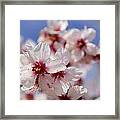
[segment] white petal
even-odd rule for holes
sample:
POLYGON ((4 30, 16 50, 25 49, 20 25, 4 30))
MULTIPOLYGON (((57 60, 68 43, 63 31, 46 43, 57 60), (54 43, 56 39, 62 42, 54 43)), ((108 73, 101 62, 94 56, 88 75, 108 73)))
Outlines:
POLYGON ((72 50, 71 54, 71 58, 75 61, 73 62, 78 62, 80 60, 84 57, 84 52, 83 51, 78 49, 73 49, 75 50, 72 50))
POLYGON ((35 43, 30 39, 26 41, 25 44, 22 45, 22 49, 25 50, 33 50, 35 46, 35 43))
POLYGON ((65 83, 61 81, 60 82, 62 86, 63 92, 66 94, 70 86, 68 83, 65 83))
POLYGON ((47 64, 46 62, 46 67, 49 69, 47 71, 50 73, 55 73, 60 71, 64 71, 66 68, 66 66, 60 61, 62 60, 50 60, 47 64))
POLYGON ((81 38, 81 31, 78 29, 72 29, 70 30, 64 34, 63 38, 68 42, 66 43, 69 43, 73 45, 77 43, 75 42, 81 38))
POLYGON ((37 91, 34 89, 34 85, 33 85, 29 87, 27 87, 23 85, 21 88, 21 90, 25 92, 26 94, 35 93, 37 91))
POLYGON ((37 59, 33 51, 31 50, 26 51, 28 52, 24 51, 23 52, 24 56, 25 54, 25 58, 26 56, 28 60, 32 63, 35 63, 33 62, 37 60, 37 59))
POLYGON ((82 74, 82 72, 79 68, 73 67, 69 67, 64 71, 66 72, 65 79, 69 80, 72 81, 70 80, 76 81, 80 79, 82 74))
POLYGON ((40 43, 36 45, 34 49, 34 53, 38 60, 41 58, 40 49, 41 51, 42 42, 38 42, 40 43))
POLYGON ((51 73, 55 73, 60 71, 64 71, 66 69, 65 60, 64 61, 62 57, 61 59, 61 54, 62 54, 59 50, 56 55, 52 57, 52 59, 47 60, 46 63, 46 67, 48 68, 48 72, 51 73))
POLYGON ((21 70, 20 73, 20 77, 21 83, 23 86, 23 87, 27 89, 28 88, 29 90, 32 86, 33 87, 35 81, 35 77, 34 77, 32 72, 32 68, 31 64, 27 65, 26 65, 19 70, 21 70))
POLYGON ((61 31, 65 30, 66 29, 68 25, 68 21, 64 20, 60 20, 59 24, 60 26, 61 31))
POLYGON ((54 42, 54 46, 56 50, 63 47, 63 44, 59 42, 54 42))
POLYGON ((98 50, 96 46, 97 45, 95 45, 91 43, 87 43, 87 46, 85 50, 88 55, 96 55, 98 51, 98 50))
POLYGON ((76 47, 76 45, 77 41, 81 39, 81 31, 78 29, 72 29, 67 32, 62 36, 63 38, 66 42, 65 48, 71 51, 72 50, 76 47))
POLYGON ((66 66, 69 62, 70 60, 70 52, 65 49, 61 48, 59 48, 56 53, 55 56, 56 59, 58 59, 62 60, 62 64, 63 62, 66 66))
POLYGON ((47 94, 47 95, 52 97, 54 99, 58 97, 56 95, 54 89, 52 86, 51 82, 50 83, 49 80, 52 81, 50 79, 50 77, 46 76, 40 76, 39 79, 39 87, 42 91, 43 93, 47 94))
POLYGON ((26 65, 30 63, 29 59, 23 54, 20 54, 20 61, 22 65, 26 65))
POLYGON ((34 97, 35 100, 47 100, 47 95, 43 93, 37 93, 39 94, 35 94, 34 97))
POLYGON ((96 34, 96 30, 92 28, 87 28, 89 29, 85 28, 82 32, 81 34, 81 38, 85 39, 89 41, 91 41, 95 38, 96 34))
POLYGON ((59 96, 66 93, 63 91, 62 84, 58 81, 56 81, 54 85, 54 90, 56 95, 59 96))
POLYGON ((70 52, 65 49, 64 50, 62 58, 63 56, 63 62, 66 66, 70 61, 70 52))
POLYGON ((80 86, 75 85, 77 86, 73 86, 69 89, 68 96, 72 97, 70 98, 74 100, 75 100, 79 98, 85 94, 86 92, 87 94, 87 89, 80 86))
POLYGON ((54 31, 62 31, 66 29, 68 25, 68 22, 65 20, 49 20, 48 23, 48 28, 54 31))
POLYGON ((70 51, 74 49, 74 43, 72 44, 68 42, 67 42, 65 46, 66 49, 70 51))
POLYGON ((48 33, 49 35, 49 31, 47 27, 43 28, 40 32, 40 34, 37 41, 39 42, 37 43, 44 42, 50 45, 52 42, 49 38, 48 35, 49 37, 48 33))
POLYGON ((35 47, 34 51, 36 56, 40 59, 46 61, 50 56, 50 48, 48 44, 47 43, 43 43, 41 42, 35 47))

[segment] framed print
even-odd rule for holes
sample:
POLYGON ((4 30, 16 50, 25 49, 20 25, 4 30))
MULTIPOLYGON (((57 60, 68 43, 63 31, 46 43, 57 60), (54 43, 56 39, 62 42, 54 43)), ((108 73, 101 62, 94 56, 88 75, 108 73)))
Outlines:
POLYGON ((108 118, 119 119, 119 59, 118 61, 119 53, 119 1, 83 1, 79 0, 80 1, 8 1, 4 1, 0 4, 2 9, 1 16, 1 88, 1 119, 56 119, 60 118, 73 119, 95 119, 102 118, 100 119, 108 118))

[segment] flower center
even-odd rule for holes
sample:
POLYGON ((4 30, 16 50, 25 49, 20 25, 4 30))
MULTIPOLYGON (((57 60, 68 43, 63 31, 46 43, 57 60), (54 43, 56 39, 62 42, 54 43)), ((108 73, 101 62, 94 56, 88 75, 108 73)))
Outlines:
POLYGON ((76 47, 82 49, 85 45, 86 47, 86 43, 84 39, 81 39, 77 41, 76 46, 76 47))
POLYGON ((52 78, 53 76, 55 80, 58 79, 64 78, 65 74, 65 72, 63 71, 62 71, 55 73, 51 74, 52 78))
POLYGON ((32 70, 35 76, 36 74, 38 76, 40 74, 45 75, 43 74, 47 73, 45 64, 44 63, 40 61, 38 62, 36 61, 33 65, 32 70))
POLYGON ((55 42, 55 41, 59 41, 59 39, 60 39, 58 34, 48 34, 48 38, 52 41, 55 42))
POLYGON ((60 31, 60 27, 58 27, 53 30, 57 31, 60 31))

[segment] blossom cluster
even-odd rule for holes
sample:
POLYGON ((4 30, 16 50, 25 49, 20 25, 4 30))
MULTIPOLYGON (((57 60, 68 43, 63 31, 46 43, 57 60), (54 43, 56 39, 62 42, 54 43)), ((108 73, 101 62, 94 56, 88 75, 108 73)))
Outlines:
POLYGON ((92 28, 87 28, 87 26, 84 27, 84 29, 76 29, 78 28, 67 29, 68 25, 68 21, 64 20, 48 20, 47 22, 47 26, 40 31, 40 33, 37 44, 33 41, 32 40, 28 40, 20 46, 20 83, 21 99, 25 99, 32 100, 32 99, 39 100, 43 99, 50 100, 78 100, 85 99, 85 94, 87 94, 88 90, 84 86, 83 82, 85 81, 85 77, 89 68, 85 66, 95 63, 99 63, 100 59, 100 54, 99 47, 92 43, 92 41, 96 36, 96 30, 92 28))

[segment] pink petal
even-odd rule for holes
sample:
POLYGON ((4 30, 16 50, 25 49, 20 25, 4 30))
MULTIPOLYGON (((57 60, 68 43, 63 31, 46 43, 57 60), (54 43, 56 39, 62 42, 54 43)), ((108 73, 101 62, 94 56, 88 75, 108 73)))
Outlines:
POLYGON ((70 30, 63 35, 63 37, 67 42, 68 44, 72 44, 73 45, 77 43, 75 42, 81 38, 81 31, 78 29, 72 29, 70 30))
POLYGON ((80 60, 84 57, 84 52, 83 51, 78 49, 73 49, 75 50, 72 50, 71 54, 71 58, 75 61, 73 62, 78 62, 80 60))
POLYGON ((66 83, 62 81, 60 81, 64 94, 66 94, 70 86, 70 84, 68 83, 66 83))
POLYGON ((66 74, 65 79, 71 81, 76 81, 80 79, 82 75, 82 71, 78 68, 74 67, 69 67, 65 70, 66 72, 66 74))
POLYGON ((32 68, 31 64, 27 65, 26 65, 22 67, 21 67, 20 71, 21 69, 20 74, 20 78, 22 86, 23 84, 23 89, 26 90, 27 90, 34 86, 35 81, 35 77, 34 77, 32 72, 32 68))
POLYGON ((65 20, 49 20, 48 23, 48 28, 52 31, 57 31, 55 32, 59 31, 62 31, 66 29, 68 25, 68 22, 65 20))
POLYGON ((59 96, 63 94, 65 94, 62 88, 62 86, 60 82, 61 81, 56 81, 54 85, 54 90, 56 95, 59 96))
POLYGON ((47 96, 51 96, 51 98, 55 99, 58 97, 56 95, 52 84, 54 83, 50 82, 51 80, 50 76, 40 76, 38 81, 39 83, 38 82, 39 86, 39 89, 42 90, 43 93, 47 94, 47 96))
POLYGON ((85 28, 82 32, 81 34, 81 38, 84 39, 89 40, 87 41, 91 41, 95 38, 96 34, 96 30, 92 28, 87 28, 89 29, 85 28))
POLYGON ((35 43, 30 39, 28 40, 22 45, 22 49, 25 50, 30 50, 34 49, 35 45, 35 43))
POLYGON ((82 87, 83 86, 79 86, 75 85, 77 86, 72 86, 69 90, 68 95, 71 99, 75 100, 81 97, 86 93, 87 93, 87 89, 82 87))
POLYGON ((50 56, 50 48, 48 44, 46 43, 44 43, 40 42, 35 48, 34 50, 35 54, 38 58, 38 59, 46 61, 50 56))
POLYGON ((65 50, 67 49, 59 48, 56 53, 55 56, 56 59, 58 59, 62 60, 62 64, 63 62, 66 66, 69 62, 70 60, 70 55, 69 51, 65 50))
POLYGON ((20 54, 20 61, 22 65, 26 65, 30 63, 29 59, 23 54, 20 54))
POLYGON ((66 68, 66 67, 63 63, 62 64, 60 60, 53 60, 48 63, 46 65, 48 69, 47 71, 50 73, 55 73, 60 71, 64 71, 66 68))
POLYGON ((32 50, 27 50, 29 51, 23 51, 23 55, 24 53, 25 57, 27 57, 27 59, 31 62, 29 63, 34 63, 37 59, 37 58, 32 50))
POLYGON ((98 49, 95 44, 91 43, 87 43, 87 46, 85 50, 88 55, 96 55, 98 51, 98 49))

